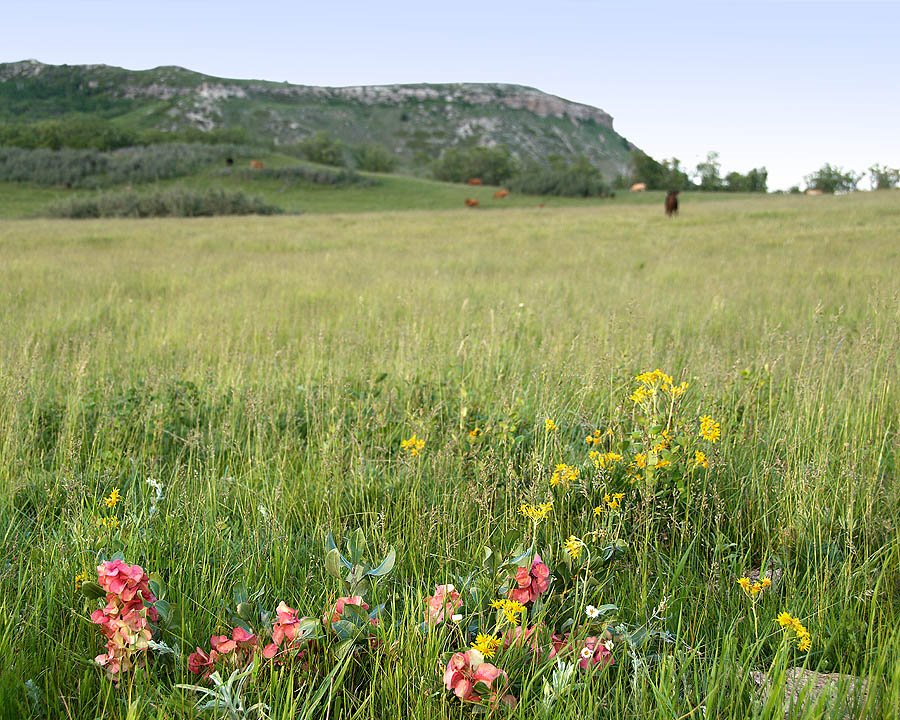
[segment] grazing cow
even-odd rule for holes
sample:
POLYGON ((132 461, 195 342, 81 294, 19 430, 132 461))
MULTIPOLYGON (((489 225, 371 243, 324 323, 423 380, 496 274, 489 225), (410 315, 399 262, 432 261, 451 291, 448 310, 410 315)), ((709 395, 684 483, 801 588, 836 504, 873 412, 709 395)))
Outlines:
POLYGON ((263 169, 264 166, 262 161, 253 159, 255 160, 250 160, 250 168, 255 170, 259 170, 263 169))
POLYGON ((646 191, 646 183, 640 182, 630 185, 630 192, 642 192, 646 191))
POLYGON ((227 157, 225 162, 228 167, 230 167, 234 165, 234 159, 231 157, 227 157))
POLYGON ((480 203, 477 199, 470 198, 466 198, 465 201, 465 205, 468 207, 479 207, 480 203))
POLYGON ((809 189, 804 193, 808 196, 819 196, 823 195, 823 191, 819 189, 809 189))
POLYGON ((481 179, 479 178, 470 178, 467 182, 468 185, 473 186, 480 186, 483 184, 481 179))
POLYGON ((665 212, 668 217, 678 214, 678 201, 677 197, 680 192, 676 190, 668 191, 665 201, 665 212))
POLYGON ((509 191, 505 189, 501 189, 493 193, 494 199, 505 199, 509 195, 509 191))

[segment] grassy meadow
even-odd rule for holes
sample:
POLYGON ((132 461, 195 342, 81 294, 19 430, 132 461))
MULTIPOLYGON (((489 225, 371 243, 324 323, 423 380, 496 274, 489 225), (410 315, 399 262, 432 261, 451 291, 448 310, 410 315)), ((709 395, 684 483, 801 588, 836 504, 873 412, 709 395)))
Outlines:
MULTIPOLYGON (((326 535, 342 540, 361 527, 375 563, 394 546, 397 566, 370 588, 367 601, 386 605, 371 642, 339 656, 257 670, 244 687, 245 704, 266 703, 271 718, 459 718, 472 712, 443 688, 442 675, 452 653, 469 646, 465 623, 494 623, 487 596, 467 594, 470 585, 484 589, 484 546, 508 556, 517 537, 533 537, 557 584, 574 563, 562 548, 570 535, 585 539, 588 555, 614 539, 619 550, 571 594, 531 609, 536 619, 588 635, 584 606, 602 607, 614 637, 613 665, 579 672, 568 685, 512 646, 491 660, 506 671, 519 705, 496 716, 572 718, 782 718, 779 692, 759 694, 752 673, 763 673, 778 691, 795 668, 866 679, 869 691, 862 701, 798 703, 793 717, 895 718, 900 712, 900 562, 898 457, 900 409, 900 196, 884 191, 841 197, 683 198, 681 217, 669 221, 653 198, 525 203, 500 213, 430 207, 404 212, 326 213, 266 218, 105 221, 0 219, 0 717, 171 718, 214 716, 194 708, 200 694, 175 685, 203 683, 188 671, 187 655, 232 628, 233 587, 243 584, 271 614, 282 600, 303 615, 318 617, 344 592, 325 566, 326 535), (700 415, 721 423, 719 442, 703 445, 710 463, 672 481, 599 472, 584 440, 596 430, 625 431, 635 422, 635 376, 656 367, 689 384, 679 414, 694 441, 700 415), (160 638, 178 654, 128 673, 116 688, 93 661, 105 642, 89 616, 99 605, 75 591, 75 578, 116 553, 163 578, 172 612, 160 638), (447 582, 463 590, 463 620, 422 631, 426 597, 447 582), (802 653, 774 621, 784 610, 802 621, 813 643, 802 653), (736 582, 761 569, 774 583, 754 600, 736 582), (600 530, 591 508, 612 491, 624 493, 619 510, 606 512, 600 530), (533 525, 518 509, 553 496, 554 510, 533 525), (567 489, 549 482, 561 462, 581 471, 567 489), (426 441, 417 457, 400 445, 413 434, 426 441), (105 506, 114 487, 123 501, 105 506)), ((30 202, 18 196, 10 201, 23 215, 30 202)))

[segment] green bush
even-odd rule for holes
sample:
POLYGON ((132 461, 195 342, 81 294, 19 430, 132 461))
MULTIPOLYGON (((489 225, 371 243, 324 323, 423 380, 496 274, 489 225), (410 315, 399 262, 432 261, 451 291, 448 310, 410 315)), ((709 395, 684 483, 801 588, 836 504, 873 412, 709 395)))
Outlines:
POLYGON ((267 204, 261 199, 249 196, 241 192, 230 192, 219 190, 200 192, 179 188, 151 193, 139 193, 132 191, 103 193, 90 197, 76 198, 51 206, 46 213, 49 217, 75 219, 120 217, 137 218, 160 217, 204 217, 224 215, 269 215, 283 213, 280 208, 267 204))
POLYGON ((453 148, 446 150, 439 160, 435 162, 432 169, 435 179, 450 182, 465 182, 473 178, 481 179, 485 185, 502 185, 517 171, 517 163, 506 146, 491 147, 479 146, 453 148))
POLYGON ((382 145, 378 144, 368 144, 356 147, 353 151, 353 157, 357 168, 365 171, 387 173, 392 172, 395 168, 397 164, 397 158, 389 149, 382 145))
POLYGON ((585 157, 580 157, 568 163, 558 158, 549 165, 531 165, 509 180, 509 189, 523 194, 577 197, 608 197, 611 193, 610 187, 598 169, 585 157))
POLYGON ((326 131, 318 131, 312 136, 303 140, 299 144, 287 150, 297 153, 301 157, 316 163, 334 166, 342 166, 346 165, 344 146, 339 140, 335 139, 326 131))
POLYGON ((63 186, 81 188, 96 188, 119 184, 136 184, 184 176, 215 163, 224 163, 226 158, 250 152, 249 148, 240 146, 187 144, 181 143, 143 147, 130 147, 108 152, 94 150, 62 149, 58 150, 0 147, 0 181, 29 182, 45 186, 63 186))

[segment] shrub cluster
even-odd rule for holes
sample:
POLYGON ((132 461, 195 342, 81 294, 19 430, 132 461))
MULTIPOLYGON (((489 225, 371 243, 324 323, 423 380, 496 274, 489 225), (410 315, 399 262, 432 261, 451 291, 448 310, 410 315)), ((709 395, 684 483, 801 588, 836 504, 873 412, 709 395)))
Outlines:
POLYGON ((29 122, 16 122, 0 125, 0 145, 30 149, 43 149, 58 150, 64 148, 108 151, 126 147, 174 143, 227 144, 246 144, 250 140, 245 128, 227 128, 205 131, 194 128, 185 128, 177 131, 147 130, 133 130, 106 119, 90 116, 75 115, 67 117, 29 122))
POLYGON ((241 146, 174 143, 163 145, 124 148, 108 152, 84 149, 26 149, 0 146, 0 181, 29 182, 44 186, 60 186, 86 188, 94 188, 120 184, 137 184, 184 176, 212 164, 225 161, 227 157, 247 153, 249 149, 241 146))
POLYGON ((502 185, 516 173, 517 167, 516 161, 506 146, 491 147, 476 146, 447 149, 433 167, 434 179, 450 182, 465 182, 473 178, 481 179, 485 185, 502 185))
POLYGON ((76 219, 119 217, 139 218, 156 217, 196 217, 230 215, 263 215, 280 214, 284 210, 241 192, 230 192, 219 190, 200 192, 179 188, 151 193, 139 193, 131 191, 102 193, 91 197, 76 198, 51 206, 47 212, 49 217, 76 219))
POLYGON ((559 159, 554 160, 550 165, 532 165, 523 169, 509 180, 507 184, 511 190, 524 194, 578 197, 605 197, 611 194, 610 187, 599 170, 585 157, 580 157, 570 162, 559 159))

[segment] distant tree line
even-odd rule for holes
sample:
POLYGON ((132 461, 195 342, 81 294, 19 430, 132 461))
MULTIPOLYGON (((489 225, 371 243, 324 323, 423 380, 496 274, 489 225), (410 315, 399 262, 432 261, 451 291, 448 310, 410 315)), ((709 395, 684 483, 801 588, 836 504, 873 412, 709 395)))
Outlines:
POLYGON ((767 174, 766 167, 755 168, 744 174, 735 171, 729 172, 723 179, 717 153, 713 152, 708 153, 706 160, 698 164, 692 174, 682 167, 679 158, 658 161, 639 150, 631 153, 631 176, 620 177, 617 184, 624 188, 632 183, 643 182, 648 190, 688 190, 693 189, 715 192, 767 192, 767 174))

